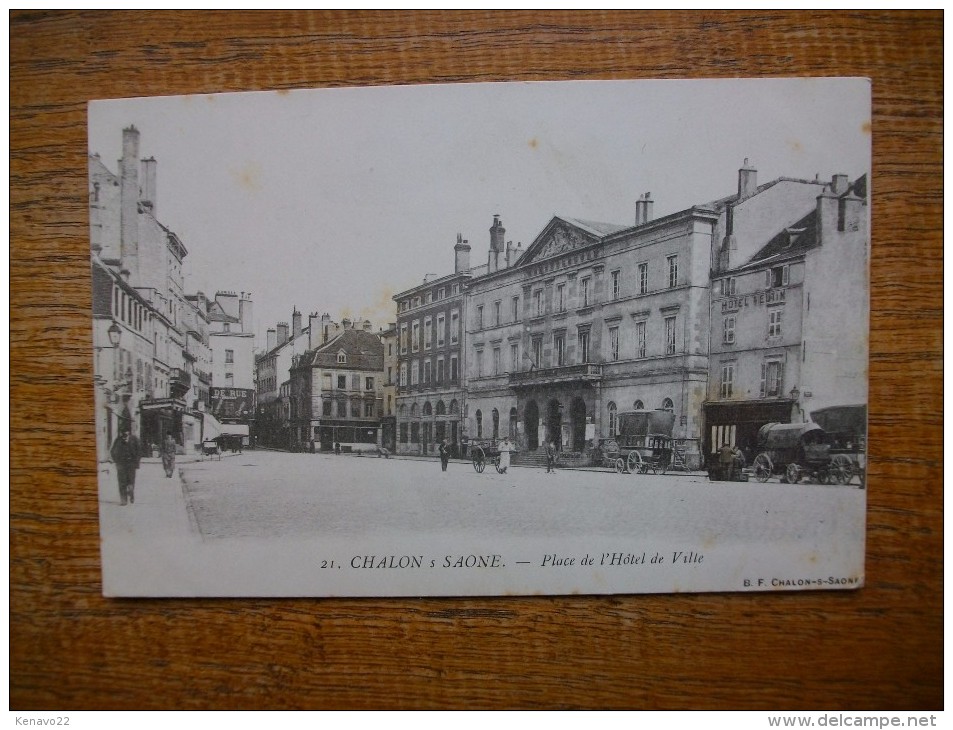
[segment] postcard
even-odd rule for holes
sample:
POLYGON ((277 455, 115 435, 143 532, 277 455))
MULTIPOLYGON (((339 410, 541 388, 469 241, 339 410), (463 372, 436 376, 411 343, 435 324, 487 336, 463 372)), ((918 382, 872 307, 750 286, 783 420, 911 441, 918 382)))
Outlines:
POLYGON ((856 589, 864 584, 871 169, 871 88, 867 78, 487 83, 304 90, 91 101, 89 105, 89 202, 95 416, 104 595, 110 596, 479 596, 856 589))

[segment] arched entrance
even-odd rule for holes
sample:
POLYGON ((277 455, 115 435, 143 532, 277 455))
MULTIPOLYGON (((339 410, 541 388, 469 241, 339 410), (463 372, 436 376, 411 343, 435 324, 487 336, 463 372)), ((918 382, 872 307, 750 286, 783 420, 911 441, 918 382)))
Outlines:
POLYGON ((539 436, 538 432, 539 416, 539 410, 535 400, 531 400, 527 404, 524 410, 525 429, 527 441, 527 449, 534 452, 539 446, 539 436))
POLYGON ((570 412, 570 416, 573 444, 573 450, 580 452, 585 449, 586 413, 587 411, 585 401, 579 397, 575 397, 572 402, 570 412))
POLYGON ((558 450, 562 450, 562 412, 563 408, 558 400, 553 399, 548 402, 547 408, 546 429, 546 442, 554 441, 558 450))

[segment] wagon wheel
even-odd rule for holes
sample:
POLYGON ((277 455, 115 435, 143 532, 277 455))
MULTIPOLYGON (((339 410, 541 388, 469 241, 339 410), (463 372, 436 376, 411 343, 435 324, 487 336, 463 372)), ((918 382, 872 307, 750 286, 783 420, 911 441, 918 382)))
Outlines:
POLYGON ((625 459, 619 458, 615 460, 615 468, 616 472, 621 474, 626 472, 626 464, 625 459))
POLYGON ((474 469, 477 473, 481 473, 484 471, 486 464, 486 458, 482 448, 477 446, 472 449, 472 461, 474 469))
POLYGON ((830 469, 831 483, 835 483, 845 485, 849 483, 853 475, 853 465, 849 457, 844 454, 838 454, 833 457, 830 469))
POLYGON ((769 456, 765 453, 761 453, 755 458, 753 466, 755 478, 760 482, 766 482, 771 476, 773 472, 773 465, 769 456))
POLYGON ((494 458, 493 457, 492 461, 497 472, 500 474, 504 473, 501 464, 501 458, 502 457, 498 456, 494 458))
POLYGON ((785 475, 788 483, 795 484, 799 481, 801 474, 800 469, 796 463, 787 464, 785 475))
POLYGON ((645 473, 644 466, 641 456, 638 451, 630 451, 626 459, 626 466, 628 471, 633 474, 641 473, 645 473))

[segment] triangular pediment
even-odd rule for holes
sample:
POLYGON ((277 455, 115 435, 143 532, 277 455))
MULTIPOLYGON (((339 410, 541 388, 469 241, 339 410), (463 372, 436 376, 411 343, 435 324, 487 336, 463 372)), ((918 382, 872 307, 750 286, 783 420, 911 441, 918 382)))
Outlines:
POLYGON ((553 218, 537 237, 520 260, 520 265, 536 262, 589 246, 597 242, 610 232, 621 230, 623 226, 613 226, 609 224, 595 224, 557 217, 553 218), (601 230, 597 226, 603 226, 608 230, 601 230))

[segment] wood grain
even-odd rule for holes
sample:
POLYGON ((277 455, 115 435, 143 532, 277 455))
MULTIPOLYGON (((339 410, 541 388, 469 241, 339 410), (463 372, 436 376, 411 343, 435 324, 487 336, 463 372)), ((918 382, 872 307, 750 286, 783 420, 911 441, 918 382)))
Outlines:
POLYGON ((942 12, 468 12, 13 12, 10 16, 11 158, 11 361, 10 704, 14 709, 191 708, 713 708, 935 709, 942 707, 942 57, 942 12), (867 587, 854 593, 388 600, 107 600, 101 597, 92 415, 89 254, 85 186, 85 102, 97 98, 323 86, 529 79, 598 79, 795 75, 872 77, 874 116, 870 471, 867 587))

